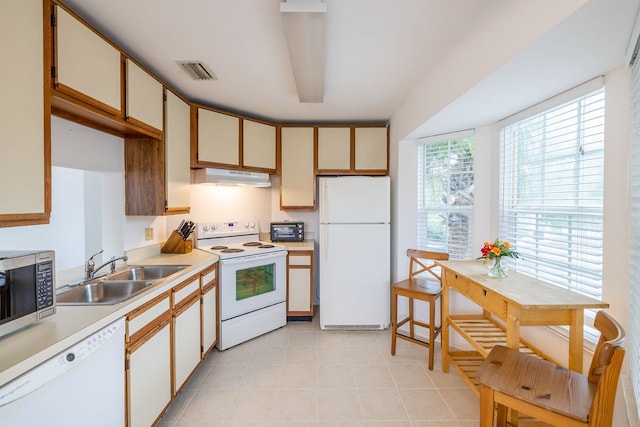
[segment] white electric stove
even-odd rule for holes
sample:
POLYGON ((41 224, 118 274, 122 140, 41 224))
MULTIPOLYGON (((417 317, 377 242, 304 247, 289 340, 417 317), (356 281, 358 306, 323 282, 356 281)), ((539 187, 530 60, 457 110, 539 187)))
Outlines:
POLYGON ((278 328, 286 325, 286 260, 287 252, 284 246, 259 241, 259 230, 255 220, 243 221, 209 222, 197 224, 196 248, 215 254, 219 257, 219 291, 220 335, 217 346, 221 351, 278 328))

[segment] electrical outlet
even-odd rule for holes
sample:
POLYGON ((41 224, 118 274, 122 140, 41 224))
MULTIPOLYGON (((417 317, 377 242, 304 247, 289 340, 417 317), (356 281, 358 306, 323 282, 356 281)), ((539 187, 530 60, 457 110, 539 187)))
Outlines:
POLYGON ((146 241, 153 240, 154 236, 154 229, 151 227, 146 227, 145 230, 145 239, 146 241))

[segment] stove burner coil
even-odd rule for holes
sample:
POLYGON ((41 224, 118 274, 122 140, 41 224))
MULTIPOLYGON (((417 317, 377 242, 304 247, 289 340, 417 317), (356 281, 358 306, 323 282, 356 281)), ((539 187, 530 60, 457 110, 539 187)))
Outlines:
POLYGON ((209 249, 214 250, 221 250, 228 249, 228 246, 213 246, 209 249))
POLYGON ((262 244, 257 247, 259 248, 272 248, 275 246, 271 244, 262 244))
POLYGON ((260 246, 264 243, 260 242, 247 242, 243 244, 243 246, 247 246, 251 247, 256 246, 260 246))
POLYGON ((243 252, 244 250, 245 249, 237 248, 227 248, 220 251, 223 253, 234 253, 243 252))

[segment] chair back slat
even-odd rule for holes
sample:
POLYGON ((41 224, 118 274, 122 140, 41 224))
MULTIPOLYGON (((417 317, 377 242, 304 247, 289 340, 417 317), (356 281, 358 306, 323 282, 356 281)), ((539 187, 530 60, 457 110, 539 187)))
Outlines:
POLYGON ((441 252, 428 251, 413 249, 407 249, 407 256, 410 257, 409 272, 409 278, 412 278, 420 274, 428 272, 432 275, 439 281, 441 280, 441 276, 439 266, 433 262, 439 260, 449 260, 449 254, 441 252), (423 262, 424 259, 432 262, 430 263, 423 262))
POLYGON ((597 384, 589 415, 589 426, 612 426, 613 411, 617 386, 625 352, 624 348, 625 334, 623 329, 613 318, 603 311, 599 311, 596 315, 594 325, 601 333, 600 338, 595 350, 588 376, 589 382, 597 384))

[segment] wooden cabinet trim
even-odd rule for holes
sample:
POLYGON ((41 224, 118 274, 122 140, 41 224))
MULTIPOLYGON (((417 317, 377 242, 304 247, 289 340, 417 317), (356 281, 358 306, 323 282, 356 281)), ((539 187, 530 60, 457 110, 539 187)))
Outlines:
POLYGON ((172 313, 172 317, 178 317, 196 303, 199 303, 201 294, 199 290, 194 292, 176 304, 174 308, 172 313))
POLYGON ((152 338, 160 331, 165 327, 169 325, 171 317, 167 315, 157 319, 152 323, 141 329, 139 333, 136 333, 128 344, 126 344, 126 350, 125 350, 128 354, 132 354, 152 338))

